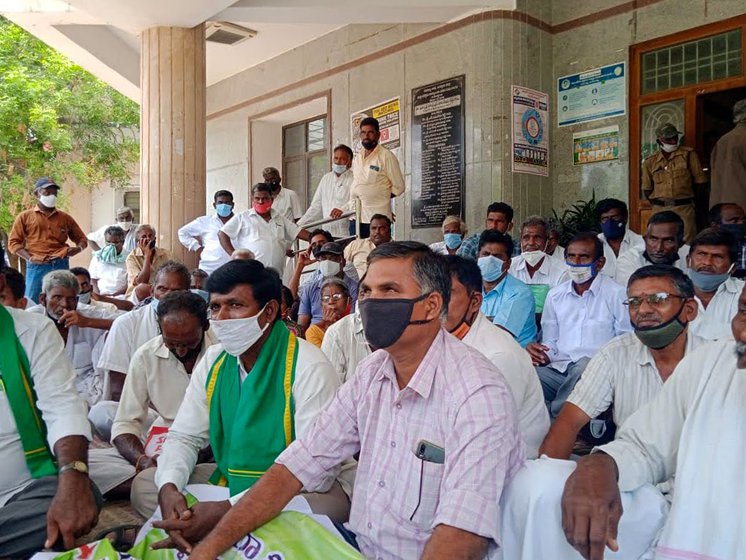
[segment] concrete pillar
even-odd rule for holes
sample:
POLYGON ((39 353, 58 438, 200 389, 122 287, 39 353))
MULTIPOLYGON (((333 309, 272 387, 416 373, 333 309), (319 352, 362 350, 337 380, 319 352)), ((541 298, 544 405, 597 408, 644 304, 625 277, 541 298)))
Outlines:
POLYGON ((204 26, 200 25, 191 29, 168 27, 151 28, 142 32, 141 41, 141 190, 142 222, 151 224, 157 229, 159 246, 170 251, 175 259, 182 261, 190 268, 196 265, 196 254, 188 252, 178 241, 177 229, 203 213, 205 208, 206 162, 205 140, 206 122, 205 92, 206 88, 204 26))

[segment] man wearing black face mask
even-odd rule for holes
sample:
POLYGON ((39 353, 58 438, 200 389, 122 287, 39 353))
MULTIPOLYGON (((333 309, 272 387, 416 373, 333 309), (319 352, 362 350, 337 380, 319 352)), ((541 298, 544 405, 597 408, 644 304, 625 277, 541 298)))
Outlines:
POLYGON ((738 249, 733 236, 726 231, 710 228, 699 233, 692 244, 688 258, 689 268, 688 273, 694 285, 696 301, 700 310, 696 320, 692 322, 691 332, 709 340, 731 339, 729 323, 738 310, 738 299, 744 285, 742 280, 732 278, 730 274, 733 268, 738 249))
POLYGON ((746 214, 743 208, 737 204, 733 203, 721 203, 715 205, 710 209, 709 216, 709 220, 711 227, 715 227, 727 231, 733 235, 738 245, 738 254, 735 263, 734 270, 732 275, 737 278, 746 278, 746 214))
MULTIPOLYGON (((367 117, 360 122, 360 133, 363 149, 355 155, 352 163, 353 179, 350 189, 350 209, 353 209, 355 199, 360 199, 362 207, 360 230, 361 237, 366 239, 369 235, 369 226, 373 215, 381 214, 392 220, 391 204, 390 199, 400 195, 405 191, 405 185, 399 162, 395 155, 389 150, 379 144, 380 132, 378 121, 372 117, 367 117)), ((354 233, 354 222, 351 222, 351 233, 354 233)))
POLYGON ((569 459, 578 433, 582 427, 612 406, 613 418, 615 426, 620 426, 634 412, 655 396, 683 357, 705 343, 704 339, 691 333, 690 325, 698 317, 692 282, 681 270, 665 265, 650 265, 637 270, 630 279, 626 302, 635 332, 617 337, 602 347, 589 363, 583 375, 566 401, 540 449, 540 453, 559 459, 569 459))
POLYGON ((616 271, 616 260, 630 249, 637 248, 644 250, 644 238, 627 227, 628 219, 628 209, 626 203, 618 199, 608 198, 600 201, 596 204, 595 213, 602 232, 598 234, 598 238, 603 242, 604 248, 605 265, 601 272, 614 279, 616 271))
POLYGON ((282 178, 278 169, 271 167, 267 167, 262 171, 264 182, 271 186, 273 200, 272 204, 272 208, 295 224, 302 216, 303 212, 297 192, 282 186, 282 178))

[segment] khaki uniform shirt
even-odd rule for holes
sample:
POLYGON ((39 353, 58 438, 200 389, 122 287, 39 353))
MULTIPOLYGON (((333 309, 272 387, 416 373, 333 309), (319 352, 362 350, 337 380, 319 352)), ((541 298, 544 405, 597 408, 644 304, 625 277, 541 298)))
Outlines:
POLYGON ((642 182, 643 192, 647 194, 649 200, 662 199, 666 200, 692 198, 694 195, 693 184, 707 183, 707 178, 695 153, 692 148, 681 146, 666 159, 661 151, 645 159, 643 163, 642 182))
POLYGON ((720 203, 736 203, 746 210, 746 121, 740 123, 732 130, 720 138, 712 152, 711 158, 712 178, 711 184, 710 207, 720 203))

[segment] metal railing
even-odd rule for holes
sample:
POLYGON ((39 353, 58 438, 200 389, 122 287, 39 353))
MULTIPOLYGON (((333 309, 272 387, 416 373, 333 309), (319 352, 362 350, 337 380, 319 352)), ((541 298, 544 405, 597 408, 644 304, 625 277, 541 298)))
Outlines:
MULTIPOLYGON (((341 214, 338 218, 326 218, 305 224, 301 227, 308 230, 325 224, 350 218, 354 216, 355 220, 355 234, 344 238, 337 239, 334 241, 344 244, 356 239, 360 239, 360 231, 362 208, 361 199, 355 198, 355 210, 341 214)), ((295 244, 295 248, 292 253, 293 259, 298 254, 306 250, 306 248, 300 248, 300 241, 296 239, 295 244)), ((304 270, 302 274, 313 272, 315 270, 304 270)))

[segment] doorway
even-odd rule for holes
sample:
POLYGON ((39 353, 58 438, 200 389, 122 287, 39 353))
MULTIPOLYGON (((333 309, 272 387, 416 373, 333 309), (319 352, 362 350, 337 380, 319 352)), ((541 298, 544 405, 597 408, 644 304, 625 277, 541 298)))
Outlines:
MULTIPOLYGON (((654 131, 664 123, 672 123, 683 133, 682 144, 695 150, 704 168, 709 170, 709 159, 712 148, 719 138, 733 127, 731 109, 736 100, 746 98, 746 16, 741 16, 631 46, 630 51, 630 176, 629 187, 630 225, 635 231, 642 232, 651 213, 651 206, 641 193, 641 172, 644 159, 658 150, 654 131)), ((699 226, 704 225, 709 201, 708 188, 695 190, 699 226)))

